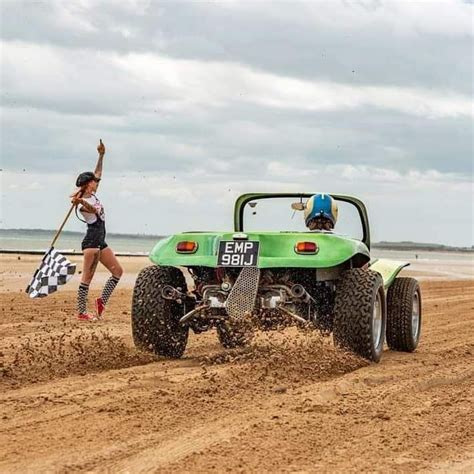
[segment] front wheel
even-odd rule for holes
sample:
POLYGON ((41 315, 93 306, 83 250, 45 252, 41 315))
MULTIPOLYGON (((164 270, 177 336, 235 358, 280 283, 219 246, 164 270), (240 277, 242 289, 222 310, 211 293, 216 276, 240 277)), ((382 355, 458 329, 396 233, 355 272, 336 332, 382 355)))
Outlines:
POLYGON ((387 305, 388 309, 386 337, 389 348, 398 351, 411 352, 415 350, 419 342, 421 331, 422 311, 420 287, 417 281, 413 278, 400 277, 395 279, 393 283, 390 287, 387 294, 387 305))
POLYGON ((386 307, 383 280, 380 274, 371 270, 351 269, 343 273, 336 287, 333 337, 336 345, 349 350, 371 361, 380 362, 383 350, 386 321, 386 307))

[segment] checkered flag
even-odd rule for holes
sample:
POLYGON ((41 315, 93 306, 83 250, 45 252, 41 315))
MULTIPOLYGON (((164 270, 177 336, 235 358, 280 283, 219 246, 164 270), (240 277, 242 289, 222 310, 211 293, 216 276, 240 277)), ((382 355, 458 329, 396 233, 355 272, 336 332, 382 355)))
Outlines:
POLYGON ((30 298, 45 297, 57 290, 59 286, 67 283, 75 273, 76 265, 71 263, 68 259, 51 247, 45 255, 39 267, 36 271, 30 283, 26 289, 26 293, 29 294, 30 298))

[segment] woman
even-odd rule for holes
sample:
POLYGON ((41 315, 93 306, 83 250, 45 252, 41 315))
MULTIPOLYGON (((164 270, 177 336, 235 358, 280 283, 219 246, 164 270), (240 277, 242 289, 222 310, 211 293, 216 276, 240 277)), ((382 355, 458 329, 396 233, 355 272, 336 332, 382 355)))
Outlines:
POLYGON ((79 286, 77 298, 78 310, 78 319, 84 321, 94 321, 102 316, 104 309, 122 274, 123 270, 114 253, 108 246, 105 240, 106 233, 104 208, 95 194, 102 176, 102 166, 105 153, 105 147, 101 140, 97 148, 99 155, 98 161, 94 172, 84 172, 79 175, 75 184, 80 188, 72 197, 72 203, 78 207, 84 221, 87 225, 87 232, 82 242, 83 260, 83 269, 81 282, 79 286), (89 287, 95 272, 98 262, 100 262, 110 271, 111 275, 105 284, 101 296, 95 302, 97 316, 87 313, 87 300, 89 287))

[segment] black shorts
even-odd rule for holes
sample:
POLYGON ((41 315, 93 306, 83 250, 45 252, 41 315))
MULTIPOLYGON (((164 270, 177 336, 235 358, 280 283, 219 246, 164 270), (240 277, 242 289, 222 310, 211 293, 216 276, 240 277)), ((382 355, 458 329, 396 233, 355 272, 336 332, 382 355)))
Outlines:
POLYGON ((96 222, 92 224, 88 224, 87 231, 85 236, 82 242, 82 250, 90 248, 98 248, 101 250, 106 249, 108 245, 105 241, 106 231, 105 226, 105 222, 98 218, 96 222))

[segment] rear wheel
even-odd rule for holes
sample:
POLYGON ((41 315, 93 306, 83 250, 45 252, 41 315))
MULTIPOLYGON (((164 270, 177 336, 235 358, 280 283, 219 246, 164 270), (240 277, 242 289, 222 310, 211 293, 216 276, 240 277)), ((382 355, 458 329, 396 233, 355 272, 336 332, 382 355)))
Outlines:
POLYGON ((421 298, 421 294, 418 282, 412 278, 401 277, 395 279, 393 283, 390 287, 387 294, 387 327, 386 334, 388 346, 393 350, 408 352, 414 351, 418 345, 421 332, 422 311, 421 298))
POLYGON ((356 269, 345 271, 337 284, 335 300, 333 337, 336 345, 348 349, 369 360, 376 362, 380 361, 383 350, 386 321, 386 310, 385 297, 382 276, 378 273, 370 270, 356 269))
POLYGON ((141 271, 138 276, 134 288, 132 304, 132 332, 135 345, 140 348, 167 357, 178 358, 182 356, 186 347, 189 329, 179 324, 179 319, 183 314, 184 309, 182 304, 163 298, 161 291, 163 286, 170 285, 176 288, 180 287, 186 292, 186 283, 181 271, 173 267, 149 266, 141 271))

